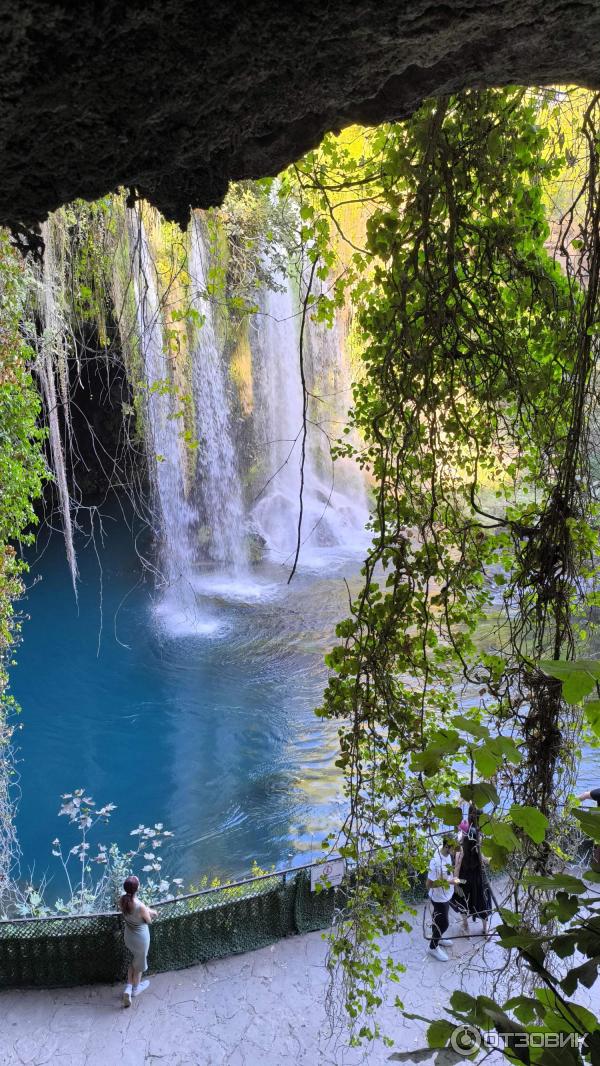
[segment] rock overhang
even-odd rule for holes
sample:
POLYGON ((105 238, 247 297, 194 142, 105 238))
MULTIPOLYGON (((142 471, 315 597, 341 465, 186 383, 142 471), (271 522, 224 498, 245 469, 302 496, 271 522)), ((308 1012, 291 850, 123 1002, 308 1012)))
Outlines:
POLYGON ((600 6, 596 0, 445 0, 363 0, 325 3, 221 0, 210 5, 193 0, 145 0, 66 3, 23 0, 18 5, 0 0, 0 32, 3 60, 0 70, 0 223, 24 230, 35 228, 50 211, 75 198, 95 199, 122 185, 135 189, 170 219, 186 224, 190 207, 208 207, 220 203, 231 180, 273 175, 317 143, 325 132, 355 122, 369 124, 405 117, 426 97, 456 91, 467 86, 574 83, 600 88, 600 6))

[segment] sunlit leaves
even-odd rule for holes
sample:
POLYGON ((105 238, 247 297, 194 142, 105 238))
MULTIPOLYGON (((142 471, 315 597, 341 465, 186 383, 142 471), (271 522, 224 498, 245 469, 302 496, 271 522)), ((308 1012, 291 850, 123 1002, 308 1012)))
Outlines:
MULTIPOLYGON (((400 866, 423 859, 425 831, 457 824, 456 794, 480 807, 481 849, 498 869, 515 857, 538 871, 553 857, 549 815, 568 702, 579 703, 594 693, 597 675, 589 664, 544 676, 534 662, 551 647, 558 657, 572 653, 569 625, 577 600, 574 575, 591 578, 599 540, 580 501, 584 472, 569 449, 576 401, 589 386, 579 342, 597 313, 583 321, 584 287, 569 283, 544 246, 549 234, 544 196, 564 164, 551 149, 540 100, 520 89, 466 93, 424 104, 408 122, 363 134, 360 158, 331 137, 297 166, 305 234, 316 259, 331 239, 343 194, 364 202, 366 240, 349 258, 337 291, 357 295, 355 310, 363 369, 354 388, 354 427, 361 436, 360 461, 368 466, 376 487, 372 548, 363 571, 364 585, 337 632, 338 642, 327 660, 331 673, 321 712, 340 723, 341 758, 351 809, 349 846, 356 856, 385 839, 400 866), (491 612, 503 618, 503 632, 477 645, 477 628, 491 612), (571 496, 567 507, 561 494, 567 482, 571 496), (463 705, 462 680, 469 686, 463 705)), ((573 885, 533 883, 525 890, 543 923, 575 921, 579 896, 573 885)), ((504 945, 520 948, 541 973, 547 948, 544 939, 530 930, 516 908, 500 932, 504 945)), ((376 940, 388 913, 379 906, 352 917, 356 943, 365 949, 376 940)), ((482 996, 464 1010, 508 1033, 521 1029, 500 1007, 482 996)), ((361 954, 360 980, 353 984, 353 952, 346 959, 355 1005, 371 981, 361 954)), ((444 1044, 449 1032, 443 1023, 431 1035, 444 1044)), ((589 702, 590 729, 598 723, 600 712, 589 702)), ((515 1005, 530 1022, 532 1005, 515 1005)))

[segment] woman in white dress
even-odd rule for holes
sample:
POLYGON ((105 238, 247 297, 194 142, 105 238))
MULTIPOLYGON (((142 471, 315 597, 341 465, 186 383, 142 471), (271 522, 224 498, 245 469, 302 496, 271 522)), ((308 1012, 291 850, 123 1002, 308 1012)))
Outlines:
POLYGON ((123 883, 124 892, 120 899, 119 904, 124 923, 124 942, 133 959, 128 968, 127 981, 123 995, 123 1007, 129 1007, 133 996, 141 994, 149 985, 149 980, 140 980, 142 974, 147 968, 147 957, 150 941, 149 926, 158 913, 148 908, 136 897, 139 887, 139 879, 134 875, 130 875, 123 883))

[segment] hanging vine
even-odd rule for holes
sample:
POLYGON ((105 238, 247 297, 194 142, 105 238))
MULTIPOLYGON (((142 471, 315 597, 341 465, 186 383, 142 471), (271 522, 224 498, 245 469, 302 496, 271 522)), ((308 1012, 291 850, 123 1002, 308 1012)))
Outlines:
POLYGON ((41 404, 28 370, 34 354, 24 341, 20 329, 26 295, 26 284, 23 267, 10 245, 8 234, 1 232, 0 237, 0 496, 2 503, 0 510, 0 911, 11 895, 18 850, 14 824, 15 772, 12 759, 11 744, 16 706, 8 691, 8 669, 13 648, 18 638, 20 625, 14 604, 23 591, 23 576, 26 568, 15 547, 16 539, 26 544, 30 537, 30 527, 35 520, 32 501, 39 495, 46 473, 41 451, 44 434, 37 424, 41 404))
MULTIPOLYGON (((442 801, 455 791, 486 808, 484 849, 494 865, 545 873, 552 865, 552 828, 558 808, 573 787, 573 751, 582 717, 565 703, 559 682, 539 669, 539 659, 573 659, 582 628, 576 621, 592 598, 597 538, 588 473, 588 428, 594 412, 598 306, 598 98, 588 97, 580 137, 585 149, 583 187, 559 223, 555 254, 549 248, 544 194, 564 168, 564 156, 549 140, 547 113, 559 99, 511 89, 463 94, 425 104, 409 121, 364 136, 358 152, 330 139, 290 174, 304 200, 305 238, 328 272, 332 235, 349 200, 362 205, 367 231, 335 283, 333 297, 315 310, 326 319, 350 292, 358 305, 364 374, 355 388, 354 422, 365 448, 339 447, 369 467, 376 485, 372 543, 363 571, 363 583, 327 660, 332 673, 319 714, 340 720, 340 756, 350 804, 340 851, 356 864, 356 886, 349 915, 332 940, 333 961, 342 967, 346 1005, 352 1017, 378 1006, 380 975, 396 978, 401 967, 372 949, 377 937, 396 928, 409 869, 423 865, 433 831, 461 820, 455 804, 442 801), (495 615, 495 636, 482 650, 477 627, 495 615)), ((521 920, 539 923, 539 899, 521 920)), ((364 1024, 360 1037, 377 1031, 364 1024)))

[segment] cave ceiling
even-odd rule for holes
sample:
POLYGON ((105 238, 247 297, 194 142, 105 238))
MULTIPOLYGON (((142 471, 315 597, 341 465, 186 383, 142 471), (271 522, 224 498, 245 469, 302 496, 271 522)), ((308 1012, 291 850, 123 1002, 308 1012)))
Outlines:
POLYGON ((451 92, 467 86, 572 83, 600 88, 600 3, 551 0, 370 0, 335 2, 257 2, 161 0, 54 3, 29 0, 12 3, 0 0, 0 34, 3 58, 0 67, 0 222, 16 229, 33 229, 51 210, 77 197, 94 199, 122 185, 132 188, 155 204, 167 218, 186 224, 190 206, 206 207, 220 203, 230 180, 275 174, 319 141, 324 132, 355 122, 370 124, 406 116, 427 96, 451 92))

